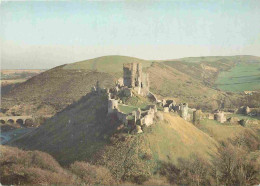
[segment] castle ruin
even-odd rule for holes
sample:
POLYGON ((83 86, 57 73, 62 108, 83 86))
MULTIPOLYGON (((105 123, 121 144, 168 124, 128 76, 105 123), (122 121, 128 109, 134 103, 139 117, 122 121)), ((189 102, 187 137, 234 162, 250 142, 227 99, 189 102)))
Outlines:
POLYGON ((123 83, 125 87, 131 88, 135 90, 138 94, 144 95, 148 95, 149 91, 149 78, 148 74, 142 72, 142 64, 140 63, 128 63, 123 65, 123 83))
MULTIPOLYGON (((129 128, 135 129, 136 133, 142 133, 143 126, 149 126, 154 123, 155 115, 158 115, 157 110, 157 106, 161 107, 164 112, 175 112, 186 121, 190 121, 194 123, 199 123, 203 116, 203 114, 201 111, 197 111, 188 107, 188 103, 181 103, 177 105, 174 100, 158 100, 154 94, 149 91, 149 79, 148 74, 142 72, 142 65, 139 63, 129 63, 123 65, 123 77, 118 80, 115 87, 108 89, 102 88, 101 89, 98 80, 96 86, 92 88, 92 92, 96 94, 104 94, 107 98, 107 114, 110 115, 116 116, 116 118, 129 128), (147 105, 145 109, 141 110, 140 108, 137 108, 130 113, 121 111, 122 107, 128 107, 128 105, 124 104, 124 97, 131 97, 137 94, 144 96, 146 96, 156 104, 152 105, 147 105)), ((222 123, 226 121, 224 114, 225 113, 219 112, 214 114, 214 119, 222 123)))

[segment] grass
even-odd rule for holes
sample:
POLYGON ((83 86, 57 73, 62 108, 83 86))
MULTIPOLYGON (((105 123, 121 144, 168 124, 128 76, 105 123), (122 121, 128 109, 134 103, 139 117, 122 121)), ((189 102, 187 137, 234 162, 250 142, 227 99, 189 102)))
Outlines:
POLYGON ((220 89, 226 91, 236 92, 240 92, 248 90, 248 91, 253 90, 259 90, 260 88, 260 63, 252 63, 250 64, 240 63, 235 66, 235 67, 228 71, 224 71, 220 73, 218 78, 216 82, 216 86, 220 89))
POLYGON ((122 134, 118 136, 112 141, 112 145, 108 145, 100 152, 98 157, 94 160, 98 164, 106 166, 113 174, 117 178, 129 179, 137 175, 152 176, 161 162, 176 162, 178 158, 183 157, 183 158, 188 157, 193 153, 197 153, 203 157, 207 161, 217 153, 216 147, 218 143, 208 135, 199 130, 195 126, 179 117, 168 113, 163 113, 165 120, 157 122, 149 127, 144 129, 144 133, 136 135, 132 135, 122 134))
POLYGON ((74 63, 66 65, 64 68, 65 69, 82 69, 95 70, 101 72, 113 73, 118 72, 123 72, 123 65, 124 63, 128 63, 137 62, 142 63, 143 68, 148 67, 150 66, 152 62, 136 58, 123 56, 102 56, 104 57, 100 57, 84 61, 74 63))
POLYGON ((106 96, 93 95, 89 94, 80 99, 80 101, 76 102, 65 109, 54 117, 50 119, 36 130, 35 130, 30 134, 11 143, 28 149, 36 149, 46 151, 55 157, 61 163, 66 165, 77 160, 84 160, 91 157, 95 153, 106 145, 110 141, 104 137, 109 136, 114 133, 115 129, 118 125, 117 121, 113 120, 108 120, 107 115, 107 105, 104 104, 107 100, 106 96))
POLYGON ((230 117, 236 117, 240 119, 253 120, 259 120, 260 118, 258 117, 253 117, 240 114, 231 114, 227 115, 227 118, 230 117))
POLYGON ((128 114, 132 112, 133 111, 139 109, 136 107, 127 105, 119 104, 118 107, 119 105, 119 110, 126 114, 128 114))
POLYGON ((230 139, 234 139, 234 138, 238 137, 243 134, 243 132, 248 129, 239 125, 232 125, 222 124, 214 120, 205 119, 200 122, 199 128, 203 131, 208 134, 212 137, 218 141, 226 141, 230 139))
POLYGON ((146 109, 147 105, 153 104, 148 100, 148 99, 139 95, 135 92, 133 92, 133 96, 131 97, 124 97, 121 99, 125 101, 125 105, 126 104, 133 107, 139 108, 143 110, 146 109))

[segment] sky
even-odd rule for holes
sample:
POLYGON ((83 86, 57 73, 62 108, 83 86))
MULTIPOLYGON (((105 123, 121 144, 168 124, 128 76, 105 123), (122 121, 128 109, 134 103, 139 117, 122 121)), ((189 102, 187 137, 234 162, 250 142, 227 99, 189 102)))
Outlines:
POLYGON ((260 56, 260 0, 254 0, 189 0, 129 1, 2 1, 0 10, 1 22, 0 26, 1 56, 1 69, 47 69, 60 65, 107 55, 119 55, 130 56, 150 60, 175 59, 184 57, 201 56, 236 55, 253 55, 260 56))

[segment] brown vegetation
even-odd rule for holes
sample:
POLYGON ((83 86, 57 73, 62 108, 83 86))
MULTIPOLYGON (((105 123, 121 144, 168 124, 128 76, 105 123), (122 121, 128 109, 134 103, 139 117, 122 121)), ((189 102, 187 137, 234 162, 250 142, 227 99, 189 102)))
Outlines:
POLYGON ((75 174, 79 179, 80 177, 80 182, 81 182, 87 185, 112 185, 116 184, 113 177, 108 169, 105 168, 100 166, 95 166, 85 162, 79 162, 77 161, 71 165, 70 164, 70 168, 71 172, 75 174))
POLYGON ((1 146, 0 169, 0 180, 1 184, 8 185, 23 185, 25 184, 34 185, 94 185, 98 184, 105 185, 111 185, 116 184, 109 170, 103 167, 99 166, 90 165, 89 163, 81 162, 76 162, 72 164, 68 170, 63 168, 48 154, 43 152, 37 151, 24 151, 17 148, 5 146, 1 146))
POLYGON ((11 147, 1 146, 1 154, 0 161, 1 169, 0 167, 1 183, 7 185, 16 184, 35 184, 39 185, 48 184, 75 184, 75 180, 71 174, 64 170, 60 166, 51 156, 46 153, 41 152, 37 151, 23 151, 16 148, 11 147))

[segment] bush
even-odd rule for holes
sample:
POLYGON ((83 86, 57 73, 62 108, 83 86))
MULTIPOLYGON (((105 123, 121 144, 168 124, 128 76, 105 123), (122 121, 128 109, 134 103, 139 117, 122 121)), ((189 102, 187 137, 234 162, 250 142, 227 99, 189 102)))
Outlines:
POLYGON ((40 185, 45 184, 73 184, 77 183, 74 180, 73 175, 63 169, 51 156, 46 153, 41 152, 37 151, 23 151, 13 147, 1 146, 0 169, 0 176, 1 184, 7 185, 28 184, 35 184, 40 185))
POLYGON ((74 162, 70 167, 71 172, 78 176, 78 177, 84 184, 91 185, 101 184, 102 185, 110 185, 115 184, 114 180, 109 170, 103 167, 99 166, 90 165, 89 163, 83 162, 74 162))
POLYGON ((259 184, 260 180, 259 179, 260 168, 259 164, 256 163, 254 159, 249 156, 247 151, 229 144, 219 148, 219 155, 218 157, 214 159, 213 163, 215 167, 215 172, 216 178, 218 182, 224 185, 250 185, 259 184))
POLYGON ((178 159, 178 161, 176 165, 175 165, 171 163, 162 163, 161 169, 160 170, 160 174, 167 177, 168 181, 172 184, 183 185, 209 185, 213 184, 213 179, 211 175, 211 168, 210 164, 198 156, 194 154, 188 159, 184 159, 182 158, 178 159))

